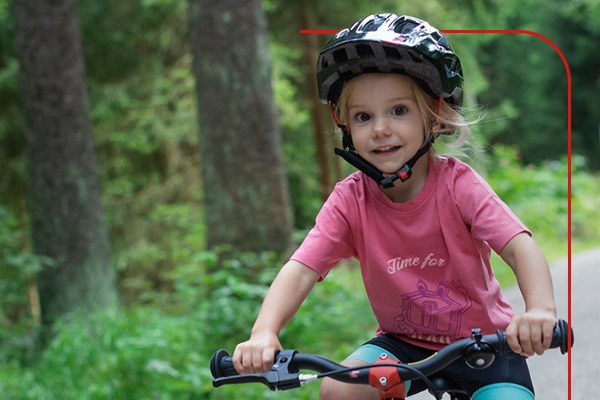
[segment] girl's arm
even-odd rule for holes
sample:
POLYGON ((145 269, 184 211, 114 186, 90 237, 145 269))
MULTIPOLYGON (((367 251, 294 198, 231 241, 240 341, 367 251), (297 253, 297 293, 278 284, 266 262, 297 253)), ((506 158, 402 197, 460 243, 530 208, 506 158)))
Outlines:
POLYGON ((237 345, 233 355, 233 364, 238 373, 256 373, 269 371, 273 363, 275 351, 282 348, 278 338, 279 333, 293 317, 319 278, 319 274, 301 263, 291 260, 284 265, 274 280, 264 300, 258 316, 252 329, 250 339, 237 345))
POLYGON ((553 286, 548 264, 541 250, 533 239, 527 233, 521 233, 509 241, 500 254, 505 261, 513 270, 525 303, 525 313, 514 317, 506 331, 508 343, 512 350, 518 354, 530 356, 534 354, 541 354, 550 347, 553 329, 556 324, 556 309, 553 291, 553 286))

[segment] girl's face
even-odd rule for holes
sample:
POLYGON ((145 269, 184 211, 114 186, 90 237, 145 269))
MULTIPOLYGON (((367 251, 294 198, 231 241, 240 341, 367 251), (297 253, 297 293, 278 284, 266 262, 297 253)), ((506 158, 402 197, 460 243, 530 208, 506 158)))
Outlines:
POLYGON ((414 156, 423 143, 425 130, 422 113, 417 103, 409 77, 392 73, 369 73, 356 78, 349 88, 346 113, 347 120, 343 121, 349 129, 355 149, 364 158, 385 174, 393 174, 414 156))

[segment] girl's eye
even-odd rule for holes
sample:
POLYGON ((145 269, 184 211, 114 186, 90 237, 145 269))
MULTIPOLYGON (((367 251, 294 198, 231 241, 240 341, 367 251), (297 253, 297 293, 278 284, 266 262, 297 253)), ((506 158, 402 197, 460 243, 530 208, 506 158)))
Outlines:
POLYGON ((366 122, 371 119, 370 118, 369 114, 362 112, 358 113, 355 116, 356 121, 361 122, 366 122))
POLYGON ((405 115, 408 111, 408 109, 404 106, 395 106, 392 111, 393 115, 397 116, 401 116, 405 115))

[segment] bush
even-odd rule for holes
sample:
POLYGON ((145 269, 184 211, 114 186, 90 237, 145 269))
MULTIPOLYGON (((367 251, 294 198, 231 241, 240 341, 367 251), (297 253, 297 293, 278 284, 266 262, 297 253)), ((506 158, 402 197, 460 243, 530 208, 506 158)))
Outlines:
POLYGON ((156 309, 140 308, 125 312, 107 311, 88 316, 74 316, 59 321, 56 326, 56 335, 35 366, 23 367, 14 362, 0 372, 0 390, 3 394, 3 399, 58 399, 195 399, 204 397, 211 386, 203 354, 203 339, 200 334, 200 321, 197 315, 182 317, 168 316, 156 309))
POLYGON ((600 224, 596 223, 600 220, 600 196, 598 196, 598 189, 600 182, 600 178, 591 174, 585 170, 585 159, 581 157, 575 157, 572 162, 574 171, 572 175, 572 222, 571 227, 574 240, 587 243, 593 246, 597 246, 600 241, 600 224))
POLYGON ((52 266, 52 260, 47 257, 36 255, 29 251, 24 249, 28 232, 19 228, 19 223, 12 212, 0 204, 0 341, 3 345, 0 349, 0 364, 7 363, 10 359, 17 358, 27 363, 35 347, 36 332, 34 326, 39 323, 39 307, 35 285, 35 274, 45 266, 52 266))
MULTIPOLYGON (((568 186, 569 166, 567 157, 539 165, 522 166, 515 148, 499 146, 494 149, 487 178, 490 184, 502 198, 534 233, 534 235, 541 237, 541 242, 549 241, 548 247, 562 243, 559 256, 566 256, 567 239, 569 231, 568 216, 569 193, 568 186)), ((584 158, 573 154, 571 164, 571 200, 572 214, 571 233, 573 242, 596 244, 600 242, 600 227, 590 221, 600 221, 600 199, 596 194, 600 179, 586 171, 586 163, 584 158)))
POLYGON ((500 146, 494 148, 487 179, 490 184, 498 194, 534 233, 541 233, 548 237, 566 239, 568 231, 568 207, 568 165, 566 159, 556 162, 551 162, 538 166, 523 166, 520 161, 516 150, 510 147, 500 146))
MULTIPOLYGON (((196 255, 194 262, 177 267, 170 276, 174 289, 169 310, 161 310, 155 307, 138 307, 121 311, 106 311, 88 315, 75 315, 61 319, 56 325, 54 338, 34 365, 26 366, 13 357, 0 372, 0 391, 7 400, 62 399, 229 399, 233 398, 262 399, 273 397, 280 399, 310 399, 316 397, 317 385, 284 394, 270 392, 261 385, 212 389, 209 365, 210 356, 221 347, 232 353, 235 344, 247 338, 265 293, 276 271, 277 258, 272 254, 233 253, 226 248, 216 252, 203 252, 196 255), (199 273, 213 268, 219 268, 210 274, 199 273)), ((342 267, 330 273, 328 278, 317 286, 294 320, 282 333, 282 342, 286 347, 323 354, 339 360, 374 333, 375 324, 356 270, 342 267), (353 324, 351 328, 339 330, 340 321, 353 324)))

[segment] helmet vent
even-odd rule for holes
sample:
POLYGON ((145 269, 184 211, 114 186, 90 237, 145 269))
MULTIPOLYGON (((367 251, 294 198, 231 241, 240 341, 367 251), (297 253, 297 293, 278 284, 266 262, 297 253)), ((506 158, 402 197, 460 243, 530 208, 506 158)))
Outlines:
POLYGON ((419 55, 409 51, 408 53, 412 61, 416 62, 417 63, 422 63, 423 61, 423 60, 422 56, 419 55))
POLYGON ((383 46, 383 48, 386 58, 389 58, 402 59, 402 55, 400 53, 397 48, 387 46, 383 46))
POLYGON ((400 34, 406 34, 410 32, 418 25, 414 22, 410 21, 401 21, 394 27, 394 31, 400 34))
POLYGON ((333 52, 334 63, 340 63, 344 62, 348 60, 348 57, 345 49, 339 49, 333 52))
POLYGON ((383 72, 380 68, 374 65, 372 66, 366 66, 362 68, 363 73, 370 73, 383 72))
POLYGON ((360 44, 356 46, 357 53, 359 57, 364 57, 362 56, 371 57, 375 55, 371 46, 363 44, 360 44))
POLYGON ((370 31, 374 31, 377 29, 378 25, 375 24, 373 20, 371 20, 366 24, 360 27, 361 31, 366 32, 370 31))

